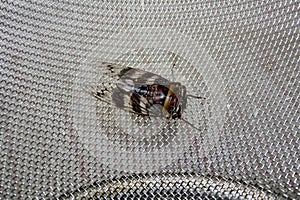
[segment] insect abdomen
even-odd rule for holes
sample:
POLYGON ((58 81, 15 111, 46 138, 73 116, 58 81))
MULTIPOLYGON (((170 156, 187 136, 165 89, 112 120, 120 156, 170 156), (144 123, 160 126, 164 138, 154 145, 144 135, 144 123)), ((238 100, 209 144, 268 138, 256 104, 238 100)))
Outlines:
POLYGON ((167 95, 169 91, 170 90, 166 87, 161 85, 152 84, 154 85, 144 85, 137 88, 135 88, 135 92, 139 94, 139 95, 143 95, 150 103, 155 104, 159 104, 163 106, 165 102, 167 95))
POLYGON ((180 108, 178 104, 179 101, 177 97, 171 89, 165 86, 161 85, 154 84, 152 85, 144 85, 139 87, 134 90, 137 94, 144 96, 147 99, 150 104, 158 104, 162 106, 162 113, 168 118, 173 117, 177 118, 181 115, 173 115, 180 111, 180 108))

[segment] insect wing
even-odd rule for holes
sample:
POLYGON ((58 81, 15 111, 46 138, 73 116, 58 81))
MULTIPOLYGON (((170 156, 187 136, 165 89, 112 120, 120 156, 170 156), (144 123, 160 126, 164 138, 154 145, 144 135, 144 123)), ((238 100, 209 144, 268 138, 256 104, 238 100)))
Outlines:
POLYGON ((102 81, 104 77, 105 82, 100 82, 99 84, 92 86, 87 86, 83 89, 92 96, 99 100, 110 104, 114 104, 112 100, 112 95, 114 91, 116 88, 116 83, 119 79, 119 76, 120 72, 125 68, 113 63, 105 62, 95 62, 94 64, 97 68, 97 70, 101 73, 100 77, 101 77, 100 81, 102 81))
POLYGON ((167 87, 170 85, 170 81, 156 74, 139 69, 129 67, 125 67, 114 63, 105 62, 102 62, 98 65, 100 65, 99 70, 103 71, 103 75, 107 77, 116 81, 120 79, 124 79, 128 80, 129 79, 133 81, 135 85, 135 86, 148 85, 156 84, 163 85, 167 87))
POLYGON ((131 113, 137 114, 142 116, 157 117, 162 117, 162 106, 157 104, 151 104, 146 98, 141 95, 137 94, 133 89, 144 85, 159 84, 168 86, 170 83, 168 80, 162 77, 155 74, 138 69, 128 67, 124 67, 113 63, 101 62, 103 73, 106 78, 112 82, 103 83, 96 89, 89 89, 91 95, 104 102, 111 104, 116 107, 122 109, 131 113))
POLYGON ((160 76, 153 73, 138 69, 134 68, 124 68, 124 69, 120 71, 119 78, 123 80, 132 80, 134 84, 135 87, 139 87, 143 85, 151 85, 156 84, 163 85, 167 87, 169 87, 170 83, 170 81, 160 76))
POLYGON ((117 84, 117 88, 113 91, 112 99, 116 106, 123 109, 125 108, 132 112, 142 116, 162 117, 162 106, 158 104, 153 104, 148 101, 145 97, 135 92, 135 88, 138 88, 143 85, 162 84, 168 85, 169 81, 155 74, 141 70, 132 68, 125 68, 120 71, 119 78, 117 84))

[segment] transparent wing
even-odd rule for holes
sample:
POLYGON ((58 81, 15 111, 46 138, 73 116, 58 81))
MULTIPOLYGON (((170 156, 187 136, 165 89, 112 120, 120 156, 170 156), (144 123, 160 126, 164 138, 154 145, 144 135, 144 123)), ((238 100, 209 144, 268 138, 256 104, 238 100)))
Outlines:
POLYGON ((127 67, 114 63, 106 62, 98 62, 94 65, 97 65, 100 71, 101 69, 103 76, 105 76, 111 78, 115 80, 124 79, 128 80, 129 79, 133 81, 136 86, 156 84, 165 85, 163 86, 168 86, 170 85, 170 81, 156 74, 139 69, 135 68, 127 67))
POLYGON ((141 95, 137 94, 136 92, 132 91, 127 92, 121 88, 117 87, 113 92, 112 97, 112 103, 115 107, 120 108, 129 112, 137 114, 142 116, 149 117, 162 117, 162 106, 157 104, 151 104, 146 98, 141 95))
POLYGON ((132 68, 125 68, 124 70, 120 72, 119 76, 120 80, 132 80, 134 84, 136 87, 140 87, 142 85, 148 85, 157 84, 169 87, 170 83, 170 81, 160 76, 150 72, 145 71, 140 69, 132 68))
POLYGON ((134 88, 137 88, 143 85, 148 85, 155 84, 164 85, 168 87, 171 83, 166 79, 153 73, 138 69, 134 68, 126 67, 113 63, 105 62, 96 63, 102 71, 104 81, 105 80, 114 80, 110 83, 101 83, 96 87, 92 87, 85 89, 89 94, 102 101, 129 112, 132 113, 147 117, 162 117, 162 106, 158 104, 152 104, 144 97, 135 92, 134 88))

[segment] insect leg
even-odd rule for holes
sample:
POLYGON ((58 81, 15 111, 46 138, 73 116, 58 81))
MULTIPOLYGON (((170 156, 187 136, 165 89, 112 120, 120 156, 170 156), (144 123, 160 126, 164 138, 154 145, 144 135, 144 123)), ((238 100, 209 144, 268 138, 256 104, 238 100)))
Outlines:
POLYGON ((182 120, 187 124, 191 126, 193 128, 199 131, 202 131, 200 129, 196 127, 192 124, 186 120, 182 118, 180 119, 182 120))

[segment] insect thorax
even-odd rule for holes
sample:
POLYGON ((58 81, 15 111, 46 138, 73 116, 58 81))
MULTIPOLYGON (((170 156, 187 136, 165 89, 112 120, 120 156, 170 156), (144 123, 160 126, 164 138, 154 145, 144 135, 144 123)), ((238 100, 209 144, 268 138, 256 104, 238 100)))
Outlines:
POLYGON ((167 118, 173 118, 171 119, 181 118, 182 113, 186 106, 187 98, 186 91, 186 87, 177 82, 174 82, 170 84, 168 93, 167 98, 164 105, 163 111, 167 116, 168 114, 167 118))

